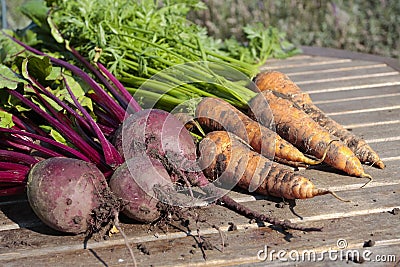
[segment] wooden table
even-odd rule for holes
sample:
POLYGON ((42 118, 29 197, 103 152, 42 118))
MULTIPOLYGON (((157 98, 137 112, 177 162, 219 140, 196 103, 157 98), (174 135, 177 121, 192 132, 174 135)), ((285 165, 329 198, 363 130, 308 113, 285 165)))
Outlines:
MULTIPOLYGON (((342 197, 353 201, 349 203, 342 202, 328 195, 306 200, 298 200, 293 212, 281 200, 233 192, 230 193, 235 199, 256 210, 303 225, 323 227, 323 232, 276 231, 267 225, 254 223, 220 206, 205 207, 197 211, 208 222, 189 226, 191 233, 184 226, 170 227, 165 231, 157 227, 151 228, 147 225, 133 224, 124 219, 122 226, 132 247, 139 266, 228 266, 270 265, 289 266, 295 265, 342 266, 349 262, 349 266, 356 265, 354 255, 365 253, 372 260, 365 259, 364 265, 400 266, 400 214, 396 214, 400 205, 400 77, 398 66, 394 61, 357 54, 339 52, 335 50, 316 50, 305 48, 306 53, 315 55, 300 55, 286 60, 270 60, 264 68, 279 70, 289 75, 303 90, 307 91, 318 106, 333 118, 357 134, 362 135, 380 155, 387 166, 383 171, 366 165, 365 170, 376 179, 365 188, 359 189, 367 180, 347 176, 325 168, 299 170, 318 186, 332 189, 342 197), (197 229, 213 245, 210 250, 206 250, 207 261, 196 243, 197 229), (319 257, 307 261, 279 260, 276 256, 294 257, 303 254, 319 257), (223 232, 225 245, 222 253, 220 236, 213 224, 223 232), (338 245, 347 244, 346 250, 340 250, 338 245), (352 259, 342 259, 347 253, 352 259), (271 259, 270 254, 273 249, 275 258, 271 259), (387 261, 378 264, 379 259, 387 261)), ((90 240, 84 250, 84 237, 63 235, 44 226, 31 211, 25 198, 2 199, 0 203, 0 266, 133 266, 121 234, 115 234, 107 240, 90 240)))

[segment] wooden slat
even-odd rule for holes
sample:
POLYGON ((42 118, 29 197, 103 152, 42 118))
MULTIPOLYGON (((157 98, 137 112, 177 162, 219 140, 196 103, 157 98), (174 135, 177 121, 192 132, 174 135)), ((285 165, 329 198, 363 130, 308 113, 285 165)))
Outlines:
POLYGON ((342 124, 345 125, 351 124, 355 122, 360 123, 367 123, 381 120, 388 121, 395 121, 399 119, 399 109, 388 109, 386 110, 379 110, 367 112, 364 112, 360 114, 335 115, 330 115, 333 119, 342 124))
POLYGON ((381 139, 383 140, 378 142, 384 142, 384 140, 390 141, 400 135, 400 131, 395 131, 393 130, 400 127, 400 120, 393 120, 391 121, 370 121, 366 123, 356 123, 352 124, 344 125, 345 128, 350 129, 354 133, 358 135, 363 136, 370 144, 371 142, 375 143, 377 141, 369 141, 375 139, 381 139))
POLYGON ((285 61, 290 59, 291 60, 308 60, 314 57, 312 56, 303 54, 299 54, 289 58, 285 59, 271 58, 267 60, 267 63, 270 64, 278 64, 278 65, 285 61))
POLYGON ((360 90, 343 90, 339 92, 335 91, 316 94, 312 94, 313 101, 317 104, 321 101, 333 101, 344 102, 349 101, 353 98, 366 97, 371 97, 390 94, 398 94, 400 89, 399 90, 399 85, 390 85, 388 86, 383 86, 364 88, 360 90))
POLYGON ((375 99, 379 99, 391 97, 398 97, 400 96, 400 92, 391 93, 383 94, 379 91, 374 91, 378 94, 376 95, 366 95, 358 97, 350 98, 342 99, 344 98, 339 99, 329 100, 313 101, 315 105, 327 104, 332 103, 339 103, 351 101, 360 101, 375 99))
POLYGON ((348 62, 344 62, 339 64, 325 64, 321 66, 317 65, 311 68, 310 67, 305 70, 302 68, 286 68, 281 70, 292 79, 294 76, 305 75, 313 75, 317 73, 321 76, 331 75, 331 73, 335 73, 339 72, 345 75, 354 72, 361 73, 376 72, 376 71, 380 72, 390 70, 388 71, 393 71, 393 69, 389 68, 386 64, 382 63, 377 63, 365 61, 352 61, 348 62))
POLYGON ((312 56, 312 57, 305 55, 300 55, 296 56, 281 60, 276 60, 272 59, 267 61, 265 65, 261 69, 267 68, 271 69, 274 68, 278 69, 283 68, 287 68, 295 66, 313 66, 317 64, 323 65, 324 64, 328 64, 345 62, 349 62, 352 60, 348 59, 339 59, 330 57, 316 56, 318 57, 312 56))
MULTIPOLYGON (((334 61, 326 61, 322 64, 316 64, 310 65, 306 67, 302 66, 296 66, 295 63, 290 66, 284 65, 279 65, 277 64, 272 66, 274 70, 281 71, 288 75, 292 78, 297 75, 311 74, 317 72, 321 72, 321 74, 327 74, 331 72, 344 71, 349 71, 362 69, 367 68, 373 68, 386 67, 387 65, 383 63, 355 60, 347 60, 345 61, 338 61, 340 62, 334 61)), ((269 66, 267 61, 267 65, 261 70, 265 71, 272 70, 269 66)))
POLYGON ((346 112, 352 113, 355 112, 363 113, 365 111, 377 109, 385 110, 386 109, 395 109, 399 108, 400 100, 400 95, 396 95, 394 96, 390 96, 379 98, 363 99, 351 100, 343 102, 338 102, 317 104, 323 111, 330 115, 337 114, 346 114, 346 112))
POLYGON ((367 78, 371 79, 377 77, 382 77, 387 76, 398 75, 399 73, 391 68, 384 66, 386 67, 372 68, 361 68, 353 70, 344 71, 340 70, 337 70, 326 73, 318 71, 310 72, 305 74, 301 74, 293 75, 288 74, 289 78, 296 82, 299 86, 303 86, 304 84, 315 83, 327 82, 334 81, 347 80, 363 78, 367 78))
POLYGON ((351 61, 350 59, 340 59, 330 58, 316 57, 312 57, 312 58, 305 60, 299 59, 301 60, 295 59, 297 58, 286 60, 282 63, 268 64, 266 68, 262 68, 260 69, 261 71, 268 70, 281 70, 287 68, 300 67, 305 68, 315 66, 319 66, 327 64, 339 64, 348 62, 352 62, 351 61))
POLYGON ((314 94, 332 92, 339 92, 351 90, 362 90, 370 88, 377 88, 391 86, 400 86, 400 76, 389 76, 387 77, 377 77, 371 80, 367 78, 357 79, 352 80, 340 81, 328 83, 320 83, 303 85, 301 88, 311 94, 314 95, 314 94))

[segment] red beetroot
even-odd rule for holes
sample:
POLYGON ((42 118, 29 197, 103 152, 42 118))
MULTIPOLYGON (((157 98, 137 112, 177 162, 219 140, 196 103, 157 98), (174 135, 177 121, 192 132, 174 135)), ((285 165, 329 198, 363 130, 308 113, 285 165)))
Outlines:
POLYGON ((27 190, 28 200, 33 210, 36 214, 45 224, 54 229, 59 231, 76 234, 98 230, 104 222, 99 222, 98 219, 105 220, 112 220, 118 211, 118 205, 117 200, 113 198, 103 174, 94 164, 76 159, 60 157, 54 157, 42 161, 34 165, 29 174, 28 179, 27 190), (99 215, 99 212, 108 213, 99 215))
POLYGON ((154 221, 160 217, 160 212, 158 206, 157 207, 159 201, 154 188, 159 186, 161 187, 168 188, 172 186, 170 178, 166 170, 160 162, 144 155, 131 158, 117 168, 110 180, 110 187, 113 193, 119 196, 125 204, 122 209, 122 213, 131 218, 137 221, 146 223, 154 221))

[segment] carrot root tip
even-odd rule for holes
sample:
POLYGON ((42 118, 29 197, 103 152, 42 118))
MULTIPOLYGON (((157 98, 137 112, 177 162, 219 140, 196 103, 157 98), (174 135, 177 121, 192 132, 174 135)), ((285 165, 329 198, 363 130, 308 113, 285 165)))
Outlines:
POLYGON ((385 165, 383 161, 380 160, 376 162, 375 165, 381 169, 384 169, 385 167, 385 165))
POLYGON ((363 185, 359 188, 363 188, 367 185, 373 181, 372 175, 371 177, 369 174, 364 174, 360 176, 363 178, 367 178, 370 180, 368 181, 363 185))
POLYGON ((345 199, 339 196, 334 192, 329 190, 328 193, 335 197, 337 199, 344 202, 352 202, 351 200, 345 199))
POLYGON ((334 139, 330 141, 325 149, 325 150, 322 157, 321 158, 314 161, 309 160, 311 161, 307 164, 313 165, 317 165, 323 163, 327 155, 329 148, 332 143, 336 141, 341 141, 338 139, 334 139))

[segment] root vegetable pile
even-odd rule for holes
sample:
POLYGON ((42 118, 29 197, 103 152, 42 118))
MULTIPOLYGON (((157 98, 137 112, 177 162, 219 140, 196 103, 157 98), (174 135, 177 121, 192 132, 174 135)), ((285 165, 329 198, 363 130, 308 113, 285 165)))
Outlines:
POLYGON ((297 108, 293 102, 283 96, 271 91, 266 90, 259 94, 249 102, 249 106, 251 106, 255 117, 259 119, 261 124, 268 124, 266 122, 270 116, 269 111, 270 109, 272 112, 277 133, 290 142, 304 151, 320 158, 326 153, 325 162, 335 168, 357 177, 362 177, 371 178, 371 176, 365 173, 359 160, 349 148, 340 141, 333 142, 338 139, 333 136, 310 117, 303 111, 297 108), (267 107, 265 104, 267 100, 267 107))
POLYGON ((313 165, 321 163, 321 160, 314 160, 307 157, 291 144, 279 135, 272 129, 266 127, 249 118, 249 117, 228 103, 220 99, 207 97, 203 99, 197 106, 195 115, 200 125, 206 129, 213 131, 218 130, 225 130, 233 133, 245 141, 257 152, 268 158, 294 166, 299 166, 303 164, 313 165))
POLYGON ((251 150, 245 142, 233 134, 223 131, 215 131, 206 135, 200 144, 200 165, 204 170, 206 176, 213 180, 217 179, 223 185, 236 185, 246 190, 264 195, 268 195, 288 199, 304 199, 326 194, 334 194, 330 191, 325 189, 317 189, 310 180, 297 174, 289 168, 269 160, 258 153, 251 150))
POLYGON ((313 103, 309 95, 301 90, 294 82, 290 80, 288 76, 278 71, 269 71, 258 74, 255 78, 255 82, 258 88, 262 91, 269 90, 276 91, 285 95, 291 99, 295 103, 306 113, 321 126, 327 130, 328 132, 337 137, 352 150, 360 161, 364 163, 368 163, 379 168, 383 169, 385 165, 374 150, 360 137, 355 135, 346 129, 327 115, 313 103))
POLYGON ((290 168, 325 163, 347 175, 372 179, 364 170, 362 163, 384 168, 384 164, 376 153, 363 139, 352 134, 330 118, 311 102, 311 98, 284 74, 277 72, 258 73, 258 66, 264 64, 269 51, 264 48, 280 46, 265 43, 268 39, 250 35, 249 48, 232 41, 219 45, 199 28, 187 25, 186 15, 190 5, 179 1, 155 4, 150 0, 145 7, 133 1, 102 1, 101 5, 86 5, 80 1, 57 0, 51 7, 44 6, 46 1, 33 1, 40 9, 22 9, 34 21, 30 27, 18 32, 2 31, 0 38, 1 57, 0 80, 0 197, 26 193, 33 210, 44 223, 56 230, 75 234, 100 232, 113 225, 119 227, 118 216, 120 212, 136 222, 153 223, 188 208, 208 204, 219 204, 250 218, 287 228, 308 231, 321 229, 304 227, 261 214, 235 201, 226 194, 227 190, 239 187, 252 193, 288 199, 305 199, 329 194, 343 201, 332 190, 316 188, 313 183, 290 168), (164 25, 166 21, 174 21, 175 25, 164 25), (82 17, 81 10, 90 15, 82 17))

